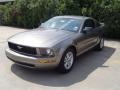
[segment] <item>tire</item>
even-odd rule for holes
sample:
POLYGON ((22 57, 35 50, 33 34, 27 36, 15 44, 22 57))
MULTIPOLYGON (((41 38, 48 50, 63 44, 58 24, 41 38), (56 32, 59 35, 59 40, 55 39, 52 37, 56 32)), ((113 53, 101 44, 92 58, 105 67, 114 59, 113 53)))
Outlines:
POLYGON ((104 38, 102 37, 101 36, 99 44, 95 47, 95 50, 101 51, 104 47, 104 38))
POLYGON ((70 48, 68 48, 64 53, 58 66, 57 71, 61 73, 68 73, 68 72, 72 70, 70 69, 72 69, 76 58, 76 54, 74 49, 70 48), (68 59, 67 57, 70 56, 72 57, 68 59), (70 65, 69 66, 69 64, 70 64, 70 65))

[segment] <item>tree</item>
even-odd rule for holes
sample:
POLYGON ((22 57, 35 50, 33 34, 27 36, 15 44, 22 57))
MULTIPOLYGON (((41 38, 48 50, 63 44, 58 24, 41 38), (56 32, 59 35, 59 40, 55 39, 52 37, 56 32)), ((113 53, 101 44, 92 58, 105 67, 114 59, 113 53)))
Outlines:
POLYGON ((78 15, 89 16, 94 18, 101 22, 104 22, 106 25, 106 30, 105 28, 106 36, 111 37, 113 37, 120 38, 120 0, 17 0, 11 5, 12 4, 8 4, 4 6, 2 6, 2 10, 0 7, 0 11, 4 12, 3 13, 3 20, 5 25, 9 25, 26 28, 32 28, 36 27, 42 22, 43 22, 48 19, 54 16, 59 15, 78 15))

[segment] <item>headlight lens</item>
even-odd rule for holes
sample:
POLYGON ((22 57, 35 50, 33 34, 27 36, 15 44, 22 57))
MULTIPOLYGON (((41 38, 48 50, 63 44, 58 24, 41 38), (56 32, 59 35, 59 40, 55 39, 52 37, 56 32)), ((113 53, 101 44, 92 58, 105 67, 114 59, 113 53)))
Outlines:
POLYGON ((54 55, 54 53, 52 49, 39 49, 41 57, 42 56, 46 56, 53 57, 54 55))

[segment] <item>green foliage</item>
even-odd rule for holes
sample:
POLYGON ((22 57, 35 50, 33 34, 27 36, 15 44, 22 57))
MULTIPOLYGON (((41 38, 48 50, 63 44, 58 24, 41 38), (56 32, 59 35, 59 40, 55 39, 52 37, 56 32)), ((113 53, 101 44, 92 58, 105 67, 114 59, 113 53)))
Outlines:
POLYGON ((5 19, 5 24, 10 25, 21 27, 28 28, 32 28, 38 26, 39 23, 55 15, 56 3, 55 5, 54 0, 17 0, 13 3, 15 4, 9 6, 10 10, 7 10, 10 12, 5 11, 4 15, 10 19, 8 20, 5 19), (5 15, 9 13, 9 16, 5 15))
POLYGON ((12 4, 8 3, 10 4, 2 5, 0 7, 0 16, 3 16, 3 24, 26 28, 32 28, 36 27, 42 22, 54 16, 59 15, 78 15, 89 16, 95 18, 101 22, 104 22, 106 26, 105 29, 105 35, 108 37, 116 38, 120 38, 120 0, 17 0, 12 4))

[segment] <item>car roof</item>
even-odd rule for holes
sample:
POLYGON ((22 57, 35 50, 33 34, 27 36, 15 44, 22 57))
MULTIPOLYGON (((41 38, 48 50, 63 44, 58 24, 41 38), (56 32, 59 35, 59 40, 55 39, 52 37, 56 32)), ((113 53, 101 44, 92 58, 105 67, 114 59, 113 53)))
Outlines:
POLYGON ((55 16, 55 18, 68 18, 81 19, 83 20, 90 19, 90 17, 82 16, 74 16, 70 15, 67 15, 63 16, 55 16))

